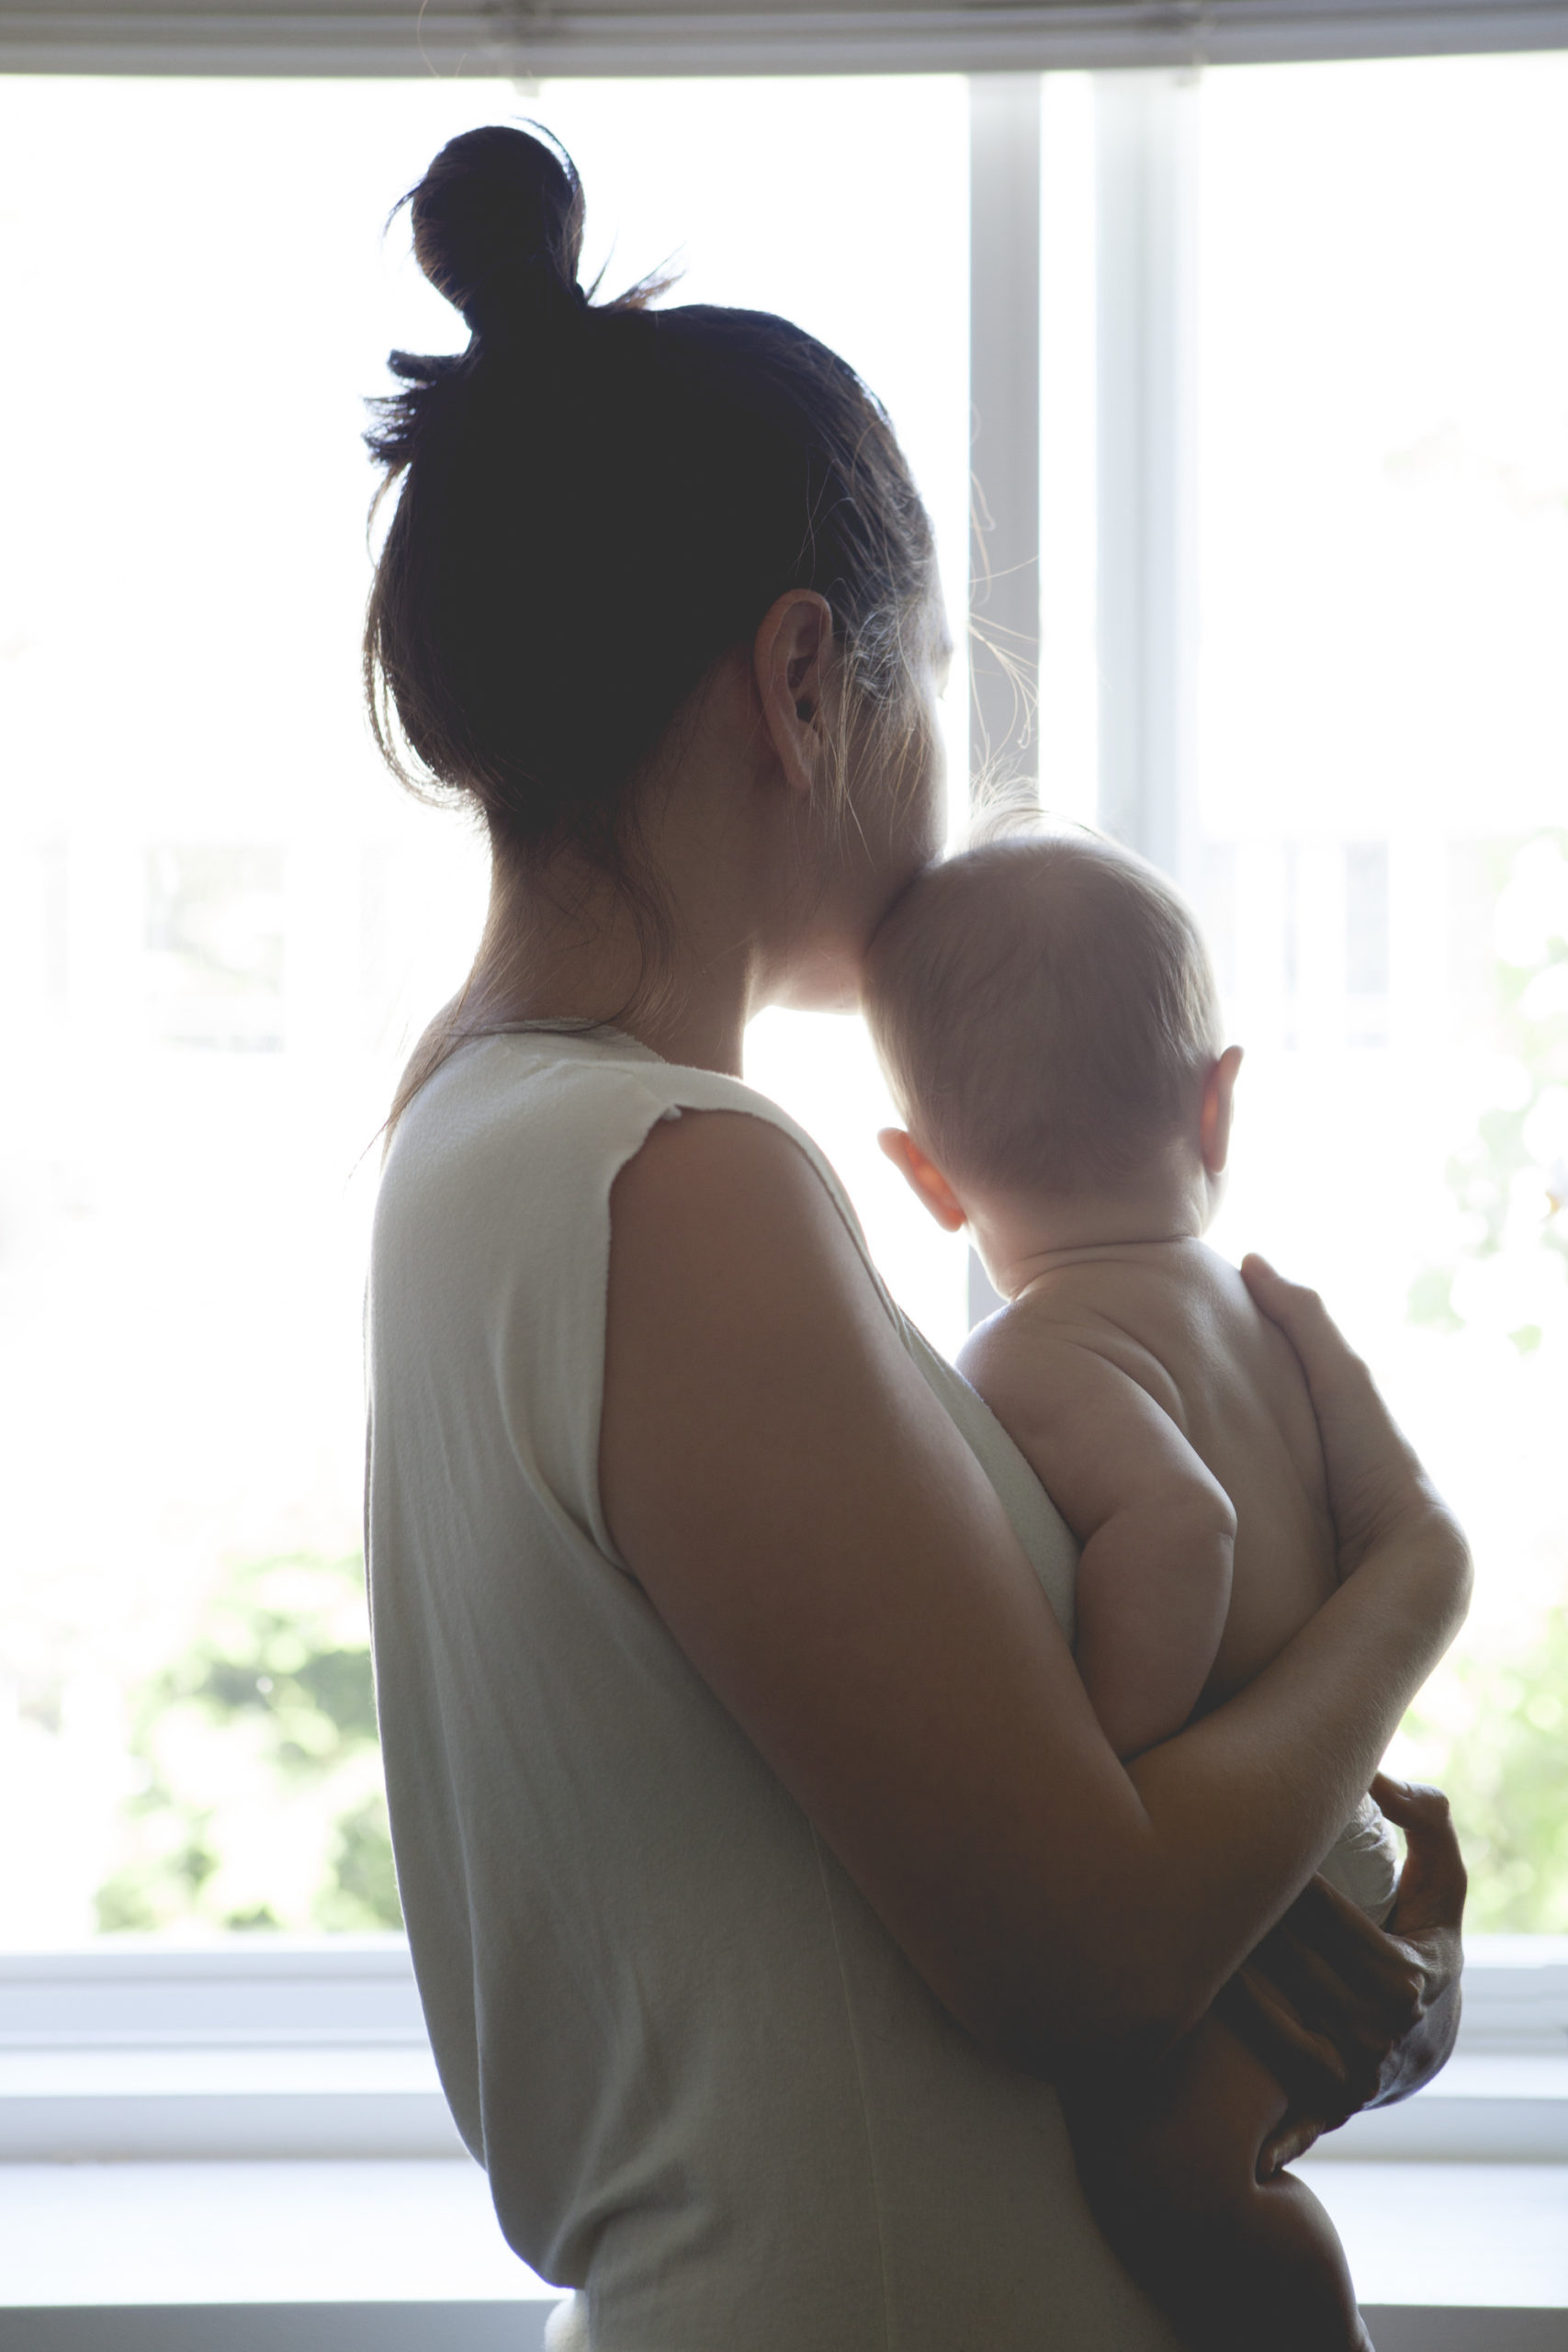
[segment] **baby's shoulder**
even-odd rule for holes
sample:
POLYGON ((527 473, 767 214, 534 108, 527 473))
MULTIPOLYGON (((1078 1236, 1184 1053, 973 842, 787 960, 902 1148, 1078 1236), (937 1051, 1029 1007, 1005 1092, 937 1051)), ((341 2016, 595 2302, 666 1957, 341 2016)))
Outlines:
POLYGON ((1108 1366, 1136 1383, 1179 1420, 1181 1415, 1179 1389, 1159 1351, 1139 1327, 1142 1318, 1127 1313, 1127 1300, 1102 1295, 1102 1285, 1080 1279, 1058 1281, 1054 1278, 1036 1283, 972 1331, 958 1359, 959 1370, 989 1399, 998 1393, 1041 1392, 1075 1386, 1083 1381, 1090 1363, 1108 1366))
POLYGON ((1304 1389, 1304 1375, 1285 1335, 1258 1308, 1238 1270, 1207 1245, 1198 1243, 1183 1269, 1183 1289, 1173 1298, 1181 1326, 1190 1334, 1190 1342, 1208 1358, 1235 1363, 1255 1379, 1267 1374, 1270 1385, 1282 1381, 1287 1387, 1304 1389))
POLYGON ((1194 1245, 1167 1294, 1165 1319, 1156 1343, 1184 1401, 1189 1434, 1205 1455, 1243 1443, 1268 1448, 1280 1442, 1304 1475, 1321 1479, 1321 1458, 1316 1422, 1302 1366, 1285 1336, 1258 1308, 1236 1268, 1201 1243, 1194 1245))

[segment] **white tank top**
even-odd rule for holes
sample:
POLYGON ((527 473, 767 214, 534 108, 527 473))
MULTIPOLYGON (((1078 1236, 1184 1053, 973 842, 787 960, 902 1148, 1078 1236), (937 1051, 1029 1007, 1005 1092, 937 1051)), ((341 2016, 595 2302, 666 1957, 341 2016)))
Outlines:
MULTIPOLYGON (((658 1120, 688 1108, 745 1112, 782 1128, 812 1164, 864 1257, 856 1217, 818 1150, 777 1107, 732 1079, 668 1065, 631 1042, 521 1033, 469 1044, 443 1067, 404 1114, 388 1160, 377 1216, 369 1299, 368 1555, 381 1726, 401 1899, 435 2056, 460 2132, 487 2173, 507 2240, 545 2278, 579 2289, 573 2335, 606 2352, 1173 2352, 1174 2336, 1108 2252, 1084 2204, 1054 2090, 984 2054, 942 2009, 801 1811, 688 1662, 615 1551, 600 1505, 598 1462, 611 1184, 658 1120)), ((977 1396, 902 1318, 865 1261, 903 1343, 982 1464, 1069 1638, 1076 1547, 1025 1462, 977 1396)))

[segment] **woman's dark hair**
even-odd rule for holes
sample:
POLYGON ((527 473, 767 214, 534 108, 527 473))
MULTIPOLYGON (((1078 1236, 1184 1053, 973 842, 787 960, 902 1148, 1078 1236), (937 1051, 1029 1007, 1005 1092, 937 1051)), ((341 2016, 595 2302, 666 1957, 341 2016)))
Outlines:
POLYGON ((457 356, 390 356, 403 390, 378 401, 368 444, 400 490, 369 600, 363 661, 372 722, 382 753, 410 788, 481 810, 498 854, 537 863, 567 849, 634 888, 632 784, 682 706, 719 656, 750 639, 774 599, 794 587, 820 591, 831 608, 847 711, 886 722, 887 752, 910 725, 908 667, 911 631, 933 582, 931 530, 884 411, 845 362, 797 327, 771 314, 708 306, 648 308, 658 283, 596 305, 576 282, 585 207, 575 167, 558 145, 514 128, 484 127, 446 145, 410 197, 416 259, 470 327, 468 347, 457 356))

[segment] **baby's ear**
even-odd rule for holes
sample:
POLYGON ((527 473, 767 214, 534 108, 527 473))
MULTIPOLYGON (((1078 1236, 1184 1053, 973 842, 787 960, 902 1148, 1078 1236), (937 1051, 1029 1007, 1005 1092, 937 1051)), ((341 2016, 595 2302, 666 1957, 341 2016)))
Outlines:
POLYGON ((1209 1174, 1217 1177, 1224 1171, 1227 1160, 1231 1131, 1235 1081, 1243 1057, 1243 1048, 1232 1045, 1213 1063, 1205 1080, 1201 1116, 1200 1143, 1203 1164, 1209 1174))
POLYGON ((958 1231, 967 1223, 967 1213, 940 1170, 920 1149, 906 1131, 890 1127, 879 1131, 878 1142, 886 1156, 897 1166, 925 1207, 945 1231, 958 1231))

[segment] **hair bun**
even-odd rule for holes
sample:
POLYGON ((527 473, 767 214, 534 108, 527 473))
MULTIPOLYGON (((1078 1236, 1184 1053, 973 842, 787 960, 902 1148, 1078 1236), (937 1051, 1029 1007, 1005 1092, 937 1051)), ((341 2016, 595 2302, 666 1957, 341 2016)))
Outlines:
POLYGON ((411 198, 414 254, 426 277, 460 312, 475 334, 492 334, 537 312, 542 301, 584 301, 576 281, 584 224, 584 197, 575 168, 564 149, 515 128, 491 125, 456 137, 438 153, 411 198))

